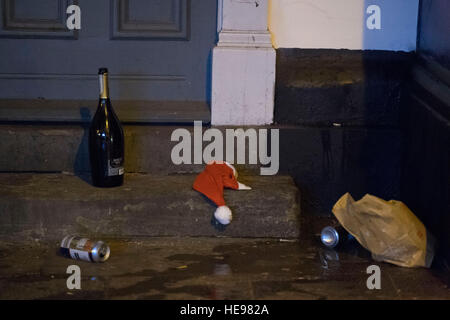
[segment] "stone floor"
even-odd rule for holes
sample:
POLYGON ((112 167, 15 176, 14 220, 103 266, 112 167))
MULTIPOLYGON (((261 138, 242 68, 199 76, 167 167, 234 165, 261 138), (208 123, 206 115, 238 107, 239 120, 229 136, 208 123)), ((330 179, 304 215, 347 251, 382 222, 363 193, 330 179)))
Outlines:
POLYGON ((378 263, 370 259, 368 252, 354 247, 343 253, 324 250, 317 239, 301 240, 227 238, 184 238, 169 237, 123 240, 110 240, 111 256, 105 263, 99 264, 71 260, 58 255, 58 243, 44 243, 39 241, 23 244, 0 240, 0 299, 275 299, 450 299, 448 275, 432 269, 411 269, 398 267, 385 263, 378 263), (381 267, 381 290, 368 290, 366 283, 368 276, 365 269, 374 263, 381 267), (77 264, 81 269, 81 290, 68 290, 66 285, 68 265, 77 264))

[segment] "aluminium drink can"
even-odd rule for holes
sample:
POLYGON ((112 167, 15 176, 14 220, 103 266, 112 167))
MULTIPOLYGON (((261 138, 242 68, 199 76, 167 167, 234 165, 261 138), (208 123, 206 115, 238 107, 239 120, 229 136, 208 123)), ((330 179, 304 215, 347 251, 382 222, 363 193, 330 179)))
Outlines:
POLYGON ((321 232, 321 241, 326 247, 331 248, 340 249, 355 238, 349 233, 341 226, 334 227, 328 226, 323 228, 321 232))
POLYGON ((108 245, 102 241, 94 241, 90 239, 74 236, 67 236, 61 241, 60 251, 63 256, 71 258, 77 260, 81 260, 91 262, 104 262, 109 258, 110 254, 110 249, 108 245))

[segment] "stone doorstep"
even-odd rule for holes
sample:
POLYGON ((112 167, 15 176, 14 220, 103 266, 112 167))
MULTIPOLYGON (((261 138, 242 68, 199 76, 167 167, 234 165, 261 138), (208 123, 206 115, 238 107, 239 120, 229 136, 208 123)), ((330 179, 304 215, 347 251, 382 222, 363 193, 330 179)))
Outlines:
MULTIPOLYGON (((5 124, 0 127, 0 172, 90 172, 88 149, 88 128, 80 125, 68 124, 63 125, 51 124, 47 125, 37 124, 5 124)), ((204 164, 187 164, 175 165, 171 158, 172 148, 180 142, 171 140, 171 136, 174 130, 181 128, 188 130, 191 135, 191 161, 193 161, 194 135, 194 126, 190 126, 184 125, 179 126, 175 125, 166 126, 160 125, 150 126, 124 125, 125 143, 125 171, 131 172, 159 174, 196 173, 203 171, 204 164)), ((238 171, 259 174, 259 165, 237 165, 238 171)), ((211 142, 203 142, 203 149, 211 142)), ((209 129, 204 126, 203 131, 209 129)), ((245 152, 248 158, 248 151, 245 152)), ((220 128, 224 133, 224 128, 220 128)))
POLYGON ((225 190, 225 198, 234 215, 234 221, 223 231, 218 231, 211 224, 211 218, 215 210, 215 205, 202 195, 192 189, 195 174, 163 176, 132 174, 126 175, 125 184, 119 188, 103 189, 93 187, 82 177, 60 174, 24 174, 2 173, 0 177, 0 237, 21 240, 39 239, 58 240, 68 234, 76 234, 85 236, 115 238, 128 237, 181 236, 274 237, 279 238, 297 238, 299 234, 300 199, 299 192, 290 176, 256 176, 240 177, 241 181, 251 186, 254 190, 248 191, 225 190))
MULTIPOLYGON (((61 100, 19 99, 0 99, 0 121, 13 122, 44 122, 53 123, 90 124, 98 106, 98 100, 61 100)), ((196 120, 206 123, 210 123, 211 116, 208 103, 200 101, 144 101, 122 100, 112 100, 113 107, 117 115, 123 124, 135 123, 144 124, 182 124, 191 123, 196 120)))

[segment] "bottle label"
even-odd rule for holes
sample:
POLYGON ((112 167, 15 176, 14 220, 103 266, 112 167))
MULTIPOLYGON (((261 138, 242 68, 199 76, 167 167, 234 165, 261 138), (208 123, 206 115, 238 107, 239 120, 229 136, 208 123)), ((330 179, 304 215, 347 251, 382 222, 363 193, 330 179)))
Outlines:
POLYGON ((108 166, 108 170, 107 175, 110 176, 114 176, 123 175, 124 173, 124 169, 122 163, 123 163, 123 159, 121 158, 116 158, 118 159, 113 159, 109 161, 108 166))

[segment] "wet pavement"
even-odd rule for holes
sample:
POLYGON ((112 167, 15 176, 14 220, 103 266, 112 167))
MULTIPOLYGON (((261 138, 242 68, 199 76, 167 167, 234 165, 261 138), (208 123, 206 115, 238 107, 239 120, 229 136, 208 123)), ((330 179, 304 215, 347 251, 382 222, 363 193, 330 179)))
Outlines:
POLYGON ((450 299, 450 292, 446 275, 430 269, 410 269, 373 261, 367 251, 354 249, 344 253, 325 250, 316 239, 304 240, 221 238, 182 238, 169 237, 125 240, 110 240, 111 256, 106 263, 96 264, 68 259, 57 255, 59 243, 44 243, 37 241, 25 244, 0 241, 0 299, 271 299, 450 299), (381 267, 381 290, 371 290, 367 289, 367 267, 374 264, 381 267), (68 290, 66 283, 69 276, 66 272, 68 265, 78 265, 81 270, 81 290, 68 290))

